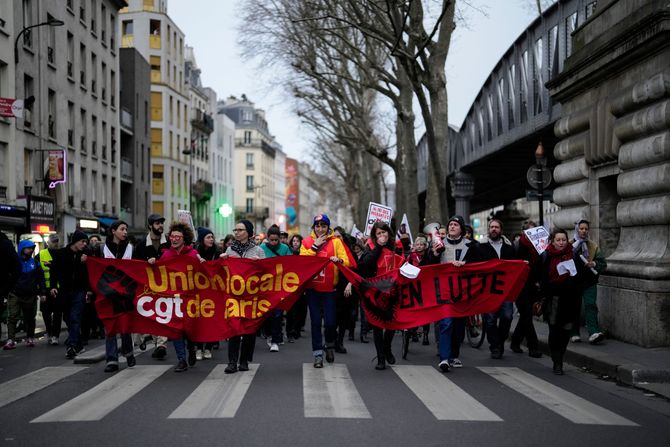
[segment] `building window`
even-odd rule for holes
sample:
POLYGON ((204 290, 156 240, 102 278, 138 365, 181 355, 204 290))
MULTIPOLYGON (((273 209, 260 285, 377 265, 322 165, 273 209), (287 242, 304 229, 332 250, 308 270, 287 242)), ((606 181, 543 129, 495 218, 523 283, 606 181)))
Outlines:
POLYGON ((74 78, 74 37, 72 33, 68 32, 67 35, 67 76, 70 80, 74 78))
POLYGON ((252 198, 247 198, 246 201, 246 213, 253 213, 254 203, 254 199, 252 198))
POLYGON ((254 167, 254 154, 252 153, 246 153, 246 165, 247 169, 253 169, 254 167))
POLYGON ((577 11, 565 19, 565 25, 566 47, 566 57, 570 56, 572 52, 572 34, 575 30, 577 26, 577 11))
POLYGON ((96 97, 97 97, 97 57, 92 51, 91 56, 91 94, 96 97))
POLYGON ((597 1, 593 1, 593 2, 588 3, 585 8, 585 18, 588 20, 590 16, 594 13, 597 5, 597 1))
POLYGON ((100 22, 101 28, 101 42, 105 47, 107 44, 106 38, 107 22, 107 11, 106 7, 102 4, 101 5, 101 13, 100 17, 101 23, 100 22))
POLYGON ((101 68, 101 99, 105 104, 107 100, 107 67, 105 63, 103 61, 101 68))
POLYGON ((74 136, 75 120, 74 103, 69 101, 68 102, 68 122, 67 139, 67 143, 68 147, 74 147, 74 136))
MULTIPOLYGON (((52 26, 48 26, 47 39, 47 61, 49 65, 55 68, 56 44, 56 27, 52 26)), ((51 21, 55 19, 51 15, 47 15, 47 21, 51 21)))
POLYGON ((90 23, 91 33, 94 34, 97 32, 96 19, 97 11, 96 4, 96 0, 91 0, 91 18, 90 23))
POLYGON ((161 49, 161 20, 150 20, 150 48, 155 49, 161 49))
POLYGON ((87 66, 86 59, 86 48, 84 44, 80 44, 80 85, 82 89, 86 90, 86 67, 87 66))
POLYGON ((87 147, 86 132, 86 124, 87 122, 86 117, 86 113, 85 109, 80 109, 80 122, 82 133, 80 139, 80 150, 82 154, 86 154, 88 149, 87 147))
POLYGON ((162 92, 151 92, 151 121, 162 121, 163 117, 162 112, 162 92))
POLYGON ((250 131, 245 131, 244 134, 244 138, 243 143, 246 144, 251 144, 252 138, 252 132, 250 131))
POLYGON ((133 20, 122 20, 122 40, 121 47, 132 47, 134 44, 134 27, 133 20))
POLYGON ((92 131, 91 133, 92 137, 92 141, 91 152, 94 157, 97 157, 97 119, 96 117, 92 115, 91 117, 92 131))
POLYGON ((253 175, 250 175, 246 176, 246 190, 247 192, 251 192, 254 191, 254 177, 253 175))
POLYGON ((116 88, 116 78, 114 70, 110 71, 110 103, 111 107, 115 107, 116 105, 116 100, 115 102, 116 94, 115 96, 116 88))
POLYGON ((48 137, 53 140, 56 140, 56 118, 57 114, 56 105, 56 94, 54 90, 48 89, 48 137))
POLYGON ((152 55, 150 56, 151 78, 151 83, 161 83, 161 57, 152 55))
MULTIPOLYGON (((32 15, 32 0, 23 0, 23 27, 25 28, 30 26, 33 24, 32 15)), ((23 35, 23 44, 25 47, 32 48, 32 30, 27 30, 23 35)))
POLYGON ((33 97, 33 101, 29 101, 25 103, 24 108, 24 128, 32 129, 32 119, 34 104, 34 83, 33 78, 27 75, 24 75, 24 98, 28 98, 33 97))
POLYGON ((529 56, 528 51, 523 51, 521 61, 522 67, 521 65, 520 95, 520 123, 524 123, 527 119, 528 84, 529 66, 529 56))

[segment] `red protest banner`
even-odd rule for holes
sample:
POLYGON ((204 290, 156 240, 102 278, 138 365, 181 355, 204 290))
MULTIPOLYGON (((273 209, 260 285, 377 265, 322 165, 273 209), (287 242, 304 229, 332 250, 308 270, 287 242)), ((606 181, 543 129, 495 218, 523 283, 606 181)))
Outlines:
POLYGON ((362 278, 351 270, 342 266, 338 267, 343 274, 358 290, 369 322, 379 327, 396 330, 412 328, 448 317, 462 317, 482 313, 494 312, 498 310, 503 301, 514 301, 525 284, 529 269, 525 261, 513 261, 493 260, 482 263, 469 264, 459 267, 448 264, 424 266, 416 279, 409 279, 401 275, 398 268, 373 278, 362 278))
POLYGON ((256 332, 266 316, 276 308, 289 309, 301 294, 307 282, 325 267, 330 259, 310 257, 288 256, 256 260, 233 258, 202 263, 190 257, 178 257, 151 265, 143 261, 89 258, 87 262, 90 283, 96 295, 96 309, 108 333, 147 333, 175 338, 184 336, 193 341, 206 341, 221 340, 232 336, 256 332))

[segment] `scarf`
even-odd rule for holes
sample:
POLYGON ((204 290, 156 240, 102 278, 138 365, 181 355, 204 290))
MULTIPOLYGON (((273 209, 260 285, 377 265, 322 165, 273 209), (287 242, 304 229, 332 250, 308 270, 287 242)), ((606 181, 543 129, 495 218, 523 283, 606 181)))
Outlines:
POLYGON ((561 262, 573 259, 573 254, 570 245, 567 245, 564 249, 559 251, 551 243, 546 249, 547 256, 549 257, 549 282, 555 285, 564 283, 570 276, 569 274, 559 275, 557 269, 557 265, 561 262))
POLYGON ((244 254, 250 249, 255 246, 255 243, 250 239, 248 239, 246 243, 243 244, 237 240, 233 241, 231 246, 230 247, 233 251, 237 253, 240 257, 244 257, 244 254))

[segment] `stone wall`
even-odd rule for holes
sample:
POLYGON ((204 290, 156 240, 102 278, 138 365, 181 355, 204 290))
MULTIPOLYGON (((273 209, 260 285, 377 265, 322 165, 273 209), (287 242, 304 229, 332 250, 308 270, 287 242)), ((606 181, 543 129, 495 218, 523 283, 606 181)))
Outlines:
POLYGON ((601 323, 610 336, 645 346, 670 345, 670 202, 670 5, 666 1, 623 0, 599 2, 595 14, 573 34, 574 53, 567 59, 563 72, 548 83, 552 98, 562 103, 563 117, 555 124, 555 135, 561 139, 554 149, 554 156, 562 162, 553 172, 558 185, 554 193, 554 201, 562 208, 554 219, 555 225, 570 229, 582 218, 591 220, 591 236, 599 242, 607 258, 608 269, 601 279, 598 302, 601 312, 601 323))

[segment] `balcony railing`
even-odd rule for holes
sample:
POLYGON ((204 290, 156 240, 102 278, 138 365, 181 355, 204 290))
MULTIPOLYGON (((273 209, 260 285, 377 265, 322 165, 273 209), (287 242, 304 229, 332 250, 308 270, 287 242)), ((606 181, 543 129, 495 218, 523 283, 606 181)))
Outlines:
POLYGON ((121 176, 122 180, 127 181, 132 183, 133 179, 133 163, 131 159, 125 157, 121 157, 121 176))
POLYGON ((126 109, 124 107, 121 111, 121 117, 120 121, 121 127, 132 132, 134 128, 133 118, 133 114, 126 109))
POLYGON ((243 207, 235 207, 236 219, 255 218, 260 219, 264 219, 269 217, 269 207, 249 207, 251 208, 243 207))
POLYGON ((208 114, 198 109, 193 109, 191 116, 191 123, 194 127, 203 132, 208 134, 212 133, 214 129, 214 125, 212 117, 208 114))

